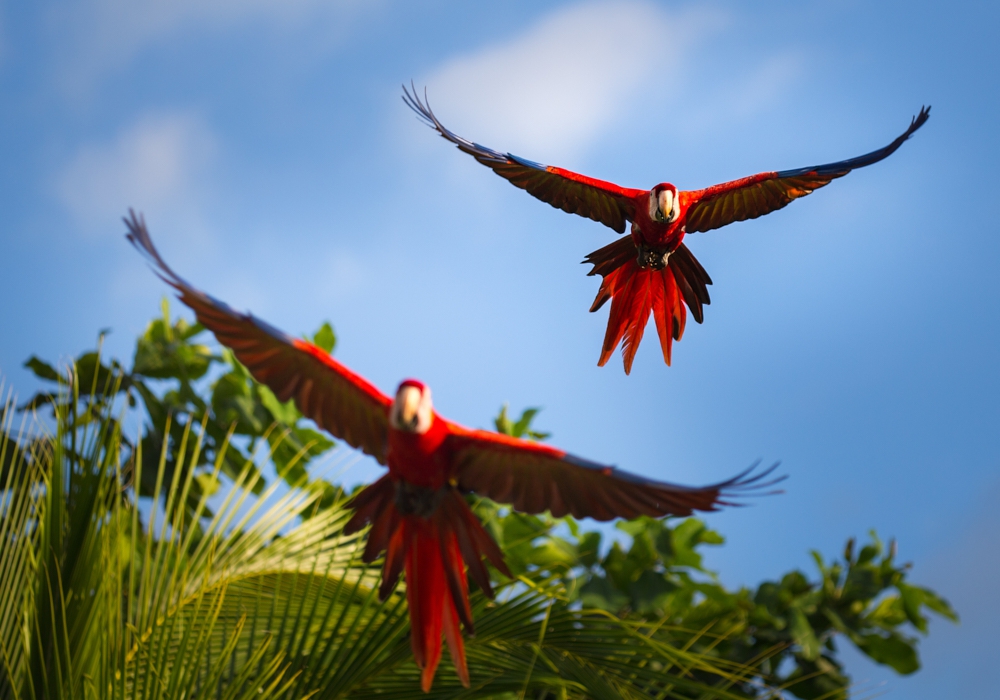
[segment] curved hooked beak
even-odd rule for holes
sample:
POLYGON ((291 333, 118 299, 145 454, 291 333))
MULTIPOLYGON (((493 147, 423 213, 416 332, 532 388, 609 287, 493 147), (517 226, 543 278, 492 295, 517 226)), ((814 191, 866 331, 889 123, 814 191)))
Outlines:
POLYGON ((432 406, 428 389, 421 390, 414 386, 408 385, 400 388, 395 398, 391 412, 390 421, 395 428, 408 432, 417 433, 422 433, 429 429, 432 417, 432 406))
POLYGON ((675 210, 674 193, 670 190, 664 190, 659 193, 658 200, 658 207, 665 222, 671 222, 675 217, 675 210))
POLYGON ((404 387, 397 396, 397 402, 399 406, 398 413, 398 421, 401 428, 415 431, 419 421, 418 410, 421 396, 419 390, 414 387, 404 387))

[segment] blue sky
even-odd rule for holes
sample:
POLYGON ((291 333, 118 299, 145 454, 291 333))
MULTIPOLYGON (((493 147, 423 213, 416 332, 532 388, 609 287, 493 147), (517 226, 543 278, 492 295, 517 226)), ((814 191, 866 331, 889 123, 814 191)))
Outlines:
MULTIPOLYGON (((487 426, 500 404, 544 407, 538 423, 566 450, 661 478, 697 484, 726 477, 757 459, 784 461, 787 494, 709 518, 730 542, 709 558, 728 584, 752 584, 797 566, 809 569, 808 548, 834 556, 848 536, 895 535, 917 581, 935 586, 964 614, 961 627, 937 622, 922 648, 925 670, 905 679, 848 655, 857 680, 904 698, 981 697, 994 685, 984 672, 1000 615, 997 598, 1000 478, 1000 290, 996 269, 1000 246, 995 211, 996 114, 1000 111, 999 9, 991 3, 457 2, 190 0, 137 4, 119 0, 0 4, 0 271, 6 290, 0 302, 0 372, 25 396, 36 387, 20 364, 32 353, 63 361, 92 345, 98 329, 110 327, 109 350, 124 356, 166 291, 125 242, 120 218, 130 205, 142 210, 161 251, 182 275, 238 308, 247 308, 293 334, 331 320, 340 338, 336 356, 387 391, 406 375, 427 380, 442 414, 471 426, 487 426), (930 122, 896 154, 770 216, 687 239, 715 282, 704 325, 691 324, 666 368, 651 332, 626 378, 617 355, 604 369, 595 367, 608 311, 586 312, 599 284, 578 261, 615 236, 601 225, 559 212, 507 184, 423 127, 399 100, 401 82, 426 85, 437 115, 456 132, 492 147, 639 188, 667 180, 690 190, 764 170, 792 168, 863 154, 892 140, 924 103, 934 105, 930 122)), ((346 478, 366 481, 376 469, 362 462, 346 478)))

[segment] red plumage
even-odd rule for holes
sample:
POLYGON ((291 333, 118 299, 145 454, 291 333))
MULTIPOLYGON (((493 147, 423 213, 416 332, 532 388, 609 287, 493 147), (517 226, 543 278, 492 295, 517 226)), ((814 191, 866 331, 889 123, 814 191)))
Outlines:
POLYGON ((471 619, 467 585, 455 534, 437 520, 408 517, 403 519, 398 529, 399 539, 404 550, 407 592, 412 627, 411 644, 417 665, 422 669, 421 686, 424 692, 429 691, 441 656, 441 635, 445 636, 459 678, 465 686, 469 686, 469 680, 457 606, 463 606, 467 618, 471 619))

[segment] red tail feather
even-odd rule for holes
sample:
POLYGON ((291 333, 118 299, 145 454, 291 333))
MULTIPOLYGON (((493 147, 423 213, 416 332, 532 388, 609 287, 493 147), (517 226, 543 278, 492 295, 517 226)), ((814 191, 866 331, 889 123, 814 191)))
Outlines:
POLYGON ((598 364, 602 366, 607 363, 617 346, 622 342, 622 353, 626 375, 630 373, 631 367, 650 315, 654 316, 665 362, 670 365, 672 339, 679 340, 683 329, 686 313, 681 297, 672 273, 669 267, 659 271, 640 267, 633 259, 609 274, 602 285, 598 298, 605 294, 611 296, 612 302, 603 348, 598 364))
POLYGON ((416 663, 421 669, 421 684, 424 691, 429 691, 441 656, 443 635, 447 643, 457 673, 464 686, 470 686, 461 627, 470 635, 474 633, 465 564, 478 585, 492 598, 493 592, 483 558, 487 558, 504 574, 511 577, 500 550, 476 518, 460 494, 453 490, 446 494, 433 514, 428 518, 400 514, 393 497, 395 482, 381 480, 355 498, 359 510, 349 524, 356 530, 371 522, 364 559, 371 562, 384 548, 385 556, 379 595, 383 600, 391 593, 402 571, 406 572, 407 595, 411 624, 411 645, 416 663))
POLYGON ((606 293, 612 297, 612 304, 601 355, 598 365, 603 366, 608 360, 623 336, 629 319, 626 309, 632 305, 632 297, 635 286, 635 279, 640 271, 635 261, 629 261, 606 277, 607 288, 606 293))
MULTIPOLYGON (((622 353, 626 374, 630 372, 634 357, 642 338, 652 310, 653 294, 653 287, 659 286, 655 273, 652 275, 642 274, 648 271, 641 271, 633 276, 630 293, 631 297, 627 302, 626 309, 623 309, 623 314, 626 318, 625 329, 622 339, 622 353)), ((630 297, 627 292, 625 296, 630 297)))
POLYGON ((460 679, 467 686, 469 682, 465 662, 464 645, 459 627, 459 615, 447 582, 449 577, 445 567, 459 570, 450 574, 462 580, 463 605, 468 606, 460 555, 454 533, 442 531, 437 518, 426 519, 406 516, 403 520, 404 540, 408 545, 405 561, 408 600, 411 622, 411 645, 417 665, 422 669, 421 686, 424 692, 429 692, 441 656, 442 632, 447 637, 450 651, 460 679), (446 543, 448 551, 441 551, 446 543))
POLYGON ((652 306, 653 314, 665 362, 667 366, 671 364, 671 358, 672 340, 680 340, 683 334, 686 318, 686 314, 681 291, 677 285, 673 270, 668 267, 655 274, 650 283, 654 291, 654 300, 652 306))
MULTIPOLYGON (((460 680, 464 687, 470 687, 470 679, 467 667, 463 639, 459 629, 459 625, 454 613, 454 606, 445 604, 443 611, 443 629, 448 648, 460 680)), ((422 675, 422 688, 425 693, 429 691, 433 678, 433 670, 425 669, 422 675)))
POLYGON ((618 248, 628 248, 621 241, 591 254, 586 261, 596 265, 590 274, 603 274, 601 286, 590 310, 596 312, 608 299, 612 300, 607 329, 598 365, 602 366, 607 363, 617 346, 621 342, 625 372, 629 373, 650 315, 654 317, 665 363, 670 365, 672 342, 681 339, 685 328, 687 307, 691 308, 697 322, 702 322, 702 305, 710 303, 707 288, 711 280, 687 248, 682 245, 671 255, 668 266, 661 270, 639 267, 636 259, 619 254, 618 248), (609 270, 612 265, 619 265, 609 270))
POLYGON ((611 311, 598 366, 604 366, 621 342, 626 375, 630 370, 651 313, 656 323, 656 329, 665 362, 670 365, 670 352, 673 341, 681 339, 687 317, 687 307, 691 307, 697 322, 702 322, 702 305, 708 303, 708 285, 713 283, 688 250, 682 245, 672 254, 669 265, 661 270, 640 267, 636 261, 631 259, 605 274, 590 310, 595 311, 611 298, 611 311))
POLYGON ((651 285, 652 311, 664 359, 668 366, 671 361, 671 341, 673 334, 673 296, 673 288, 666 280, 665 275, 661 274, 658 279, 654 279, 651 285))

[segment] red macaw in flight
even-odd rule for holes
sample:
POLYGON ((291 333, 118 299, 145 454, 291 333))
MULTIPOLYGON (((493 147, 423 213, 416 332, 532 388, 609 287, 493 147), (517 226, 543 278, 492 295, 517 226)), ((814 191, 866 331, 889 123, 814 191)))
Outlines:
POLYGON ((444 138, 516 186, 558 209, 602 223, 621 234, 630 222, 631 237, 617 241, 587 255, 584 262, 594 265, 589 275, 601 274, 603 280, 590 311, 596 311, 611 298, 612 306, 598 366, 604 366, 621 341, 626 375, 630 370, 650 315, 654 318, 665 362, 670 366, 672 340, 681 340, 686 320, 685 303, 698 323, 703 322, 703 306, 711 303, 707 287, 713 282, 683 242, 687 233, 704 232, 773 212, 858 168, 867 166, 886 158, 928 120, 930 107, 923 107, 904 133, 885 147, 862 156, 830 164, 763 173, 693 191, 678 190, 674 184, 663 182, 648 190, 627 188, 556 167, 544 165, 479 145, 450 132, 434 115, 425 96, 422 102, 414 89, 411 95, 404 84, 404 102, 444 138))
POLYGON ((512 577, 499 548, 471 511, 462 494, 475 493, 531 515, 549 511, 555 516, 590 517, 600 521, 645 516, 690 515, 694 510, 711 511, 722 505, 737 505, 728 499, 765 488, 782 479, 763 480, 775 467, 751 475, 753 467, 724 482, 696 488, 655 481, 579 458, 549 446, 482 430, 470 430, 441 417, 433 409, 430 389, 419 380, 403 380, 391 398, 308 341, 291 337, 249 314, 240 313, 187 283, 169 268, 155 248, 142 218, 130 211, 127 239, 146 257, 160 277, 179 292, 179 299, 193 310, 199 322, 235 354, 257 380, 269 387, 281 401, 293 399, 300 412, 326 431, 386 465, 389 472, 357 494, 348 505, 356 511, 344 528, 347 534, 372 524, 362 559, 369 564, 385 551, 379 595, 384 600, 405 569, 413 655, 422 672, 422 690, 429 691, 440 659, 443 633, 462 684, 470 685, 459 621, 470 635, 474 630, 465 569, 489 598, 494 596, 483 556, 503 575, 512 577))

